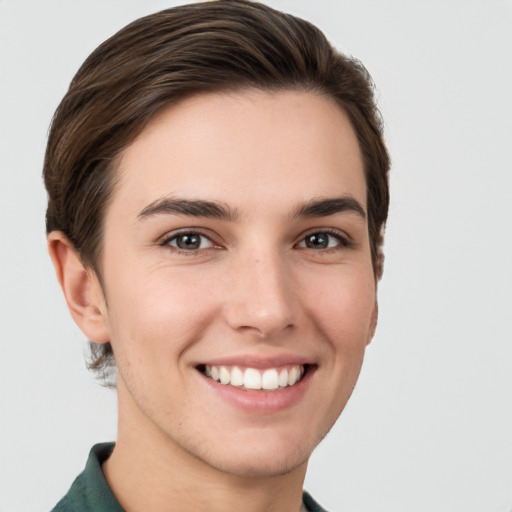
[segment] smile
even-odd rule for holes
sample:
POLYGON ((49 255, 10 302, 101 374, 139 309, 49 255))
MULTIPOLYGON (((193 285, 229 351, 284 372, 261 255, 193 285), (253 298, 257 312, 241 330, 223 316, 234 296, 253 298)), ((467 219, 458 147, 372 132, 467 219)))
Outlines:
POLYGON ((227 366, 205 365, 200 370, 208 377, 222 384, 248 390, 258 390, 273 391, 282 389, 293 386, 300 381, 305 372, 305 365, 295 365, 283 367, 269 368, 262 370, 250 367, 244 368, 237 366, 227 366))

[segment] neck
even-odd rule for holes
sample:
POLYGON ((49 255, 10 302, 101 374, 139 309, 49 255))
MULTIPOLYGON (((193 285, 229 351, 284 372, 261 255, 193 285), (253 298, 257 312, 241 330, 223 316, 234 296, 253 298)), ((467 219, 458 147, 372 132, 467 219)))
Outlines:
POLYGON ((300 512, 302 504, 302 488, 306 470, 307 461, 286 474, 255 476, 233 474, 212 466, 186 451, 175 443, 144 416, 133 422, 133 416, 122 418, 120 406, 118 438, 113 453, 103 465, 103 470, 108 483, 119 503, 126 512, 166 512, 171 510, 220 512, 237 512, 242 508, 248 512, 300 512))

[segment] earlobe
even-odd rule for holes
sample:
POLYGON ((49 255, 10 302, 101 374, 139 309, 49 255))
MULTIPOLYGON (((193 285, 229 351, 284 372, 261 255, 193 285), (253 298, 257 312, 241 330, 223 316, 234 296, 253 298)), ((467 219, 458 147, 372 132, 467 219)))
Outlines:
POLYGON ((78 253, 72 244, 62 232, 53 231, 47 236, 48 250, 56 272, 59 283, 63 292, 70 312, 75 322, 89 340, 98 343, 105 343, 109 341, 109 335, 106 305, 102 289, 95 272, 91 269, 85 268, 78 253))

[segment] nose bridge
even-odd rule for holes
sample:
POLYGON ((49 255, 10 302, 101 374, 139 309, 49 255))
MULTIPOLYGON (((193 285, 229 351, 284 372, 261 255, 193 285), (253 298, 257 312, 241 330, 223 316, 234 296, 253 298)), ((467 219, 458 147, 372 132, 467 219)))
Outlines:
POLYGON ((226 307, 228 322, 232 328, 239 330, 249 330, 258 332, 261 337, 267 337, 272 336, 294 324, 293 283, 291 270, 284 256, 277 248, 250 248, 247 253, 239 255, 235 270, 232 274, 226 307))

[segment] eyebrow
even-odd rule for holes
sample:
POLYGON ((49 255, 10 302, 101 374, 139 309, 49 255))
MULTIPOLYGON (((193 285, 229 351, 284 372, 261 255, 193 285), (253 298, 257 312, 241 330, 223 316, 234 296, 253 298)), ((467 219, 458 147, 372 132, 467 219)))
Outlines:
MULTIPOLYGON (((215 201, 197 200, 165 197, 156 200, 144 208, 138 215, 138 220, 143 220, 153 216, 165 214, 173 214, 197 217, 213 218, 230 221, 236 221, 240 216, 239 211, 230 207, 222 202, 215 201)), ((354 213, 363 219, 366 219, 365 211, 359 202, 351 196, 344 196, 342 197, 319 199, 314 199, 298 206, 292 214, 292 218, 306 218, 323 217, 345 212, 354 213)))
POLYGON ((292 217, 301 217, 306 218, 323 217, 345 212, 350 213, 354 213, 365 220, 366 216, 365 211, 359 201, 350 196, 342 196, 342 197, 319 199, 315 199, 299 205, 295 211, 292 217))
POLYGON ((164 197, 153 202, 144 208, 138 215, 138 220, 143 220, 149 217, 162 214, 174 214, 199 217, 213 218, 232 221, 236 220, 239 216, 238 211, 229 207, 228 205, 215 201, 197 200, 174 198, 164 197))

